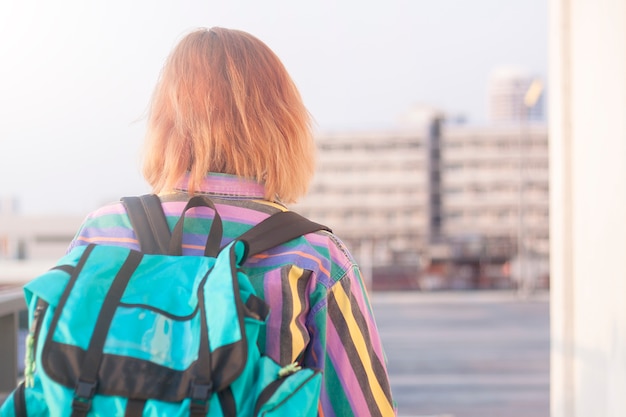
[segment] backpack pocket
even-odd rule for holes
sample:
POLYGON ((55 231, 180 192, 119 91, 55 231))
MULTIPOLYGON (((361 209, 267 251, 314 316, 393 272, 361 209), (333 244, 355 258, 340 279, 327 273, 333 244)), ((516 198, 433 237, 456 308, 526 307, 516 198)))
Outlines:
POLYGON ((290 416, 313 417, 317 416, 317 407, 320 395, 322 375, 321 371, 308 368, 304 368, 283 376, 267 385, 260 393, 257 399, 255 410, 253 415, 259 417, 271 417, 290 416))

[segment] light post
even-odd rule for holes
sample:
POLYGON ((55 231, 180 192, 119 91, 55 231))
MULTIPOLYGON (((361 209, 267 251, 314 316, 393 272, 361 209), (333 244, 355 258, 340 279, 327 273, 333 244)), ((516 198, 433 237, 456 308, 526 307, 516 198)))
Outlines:
POLYGON ((537 103, 543 91, 543 85, 540 80, 534 79, 531 83, 525 94, 523 102, 524 110, 521 120, 522 126, 526 127, 520 132, 519 143, 519 181, 518 196, 519 200, 518 205, 518 224, 517 243, 519 280, 518 293, 520 297, 525 297, 529 295, 532 290, 531 281, 534 281, 534 277, 527 277, 526 265, 527 257, 525 243, 524 206, 524 189, 525 185, 524 166, 524 140, 529 141, 531 136, 530 131, 530 113, 532 109, 537 103))

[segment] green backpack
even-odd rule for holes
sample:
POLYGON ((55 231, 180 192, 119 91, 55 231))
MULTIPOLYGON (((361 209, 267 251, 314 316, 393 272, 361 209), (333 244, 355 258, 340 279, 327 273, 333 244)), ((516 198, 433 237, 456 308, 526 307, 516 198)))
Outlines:
POLYGON ((92 245, 75 248, 58 262, 57 266, 24 286, 29 313, 30 330, 27 338, 25 378, 0 409, 0 416, 164 416, 316 416, 321 386, 320 370, 301 368, 296 364, 283 368, 259 351, 257 340, 269 311, 265 302, 256 296, 248 278, 239 268, 248 257, 316 230, 330 230, 290 211, 275 214, 223 248, 219 247, 222 235, 222 222, 216 210, 207 240, 204 256, 181 256, 183 225, 187 210, 197 206, 216 207, 209 199, 197 195, 189 200, 171 235, 158 197, 152 195, 122 199, 141 245, 141 252, 113 246, 92 245))

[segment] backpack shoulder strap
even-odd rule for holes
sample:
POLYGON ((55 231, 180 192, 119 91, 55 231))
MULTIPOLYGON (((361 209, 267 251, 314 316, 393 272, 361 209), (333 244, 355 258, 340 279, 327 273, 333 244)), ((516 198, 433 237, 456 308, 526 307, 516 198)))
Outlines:
POLYGON ((133 228, 139 241, 140 247, 142 252, 148 254, 164 254, 168 253, 170 238, 171 240, 171 233, 164 214, 159 197, 154 194, 148 194, 140 196, 124 197, 121 200, 126 209, 133 228))
POLYGON ((248 251, 247 256, 252 256, 306 234, 321 230, 332 232, 330 228, 312 221, 294 212, 289 211, 285 212, 279 212, 264 220, 236 239, 245 241, 248 247, 248 251))

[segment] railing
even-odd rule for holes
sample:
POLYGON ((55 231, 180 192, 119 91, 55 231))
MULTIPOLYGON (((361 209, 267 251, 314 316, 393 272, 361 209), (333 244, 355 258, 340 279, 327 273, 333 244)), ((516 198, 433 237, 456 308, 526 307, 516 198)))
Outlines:
POLYGON ((22 290, 9 290, 0 292, 0 394, 10 392, 15 388, 18 378, 18 343, 19 321, 19 313, 27 308, 26 307, 22 290))

